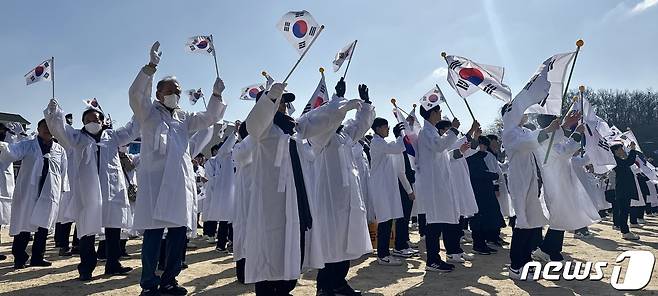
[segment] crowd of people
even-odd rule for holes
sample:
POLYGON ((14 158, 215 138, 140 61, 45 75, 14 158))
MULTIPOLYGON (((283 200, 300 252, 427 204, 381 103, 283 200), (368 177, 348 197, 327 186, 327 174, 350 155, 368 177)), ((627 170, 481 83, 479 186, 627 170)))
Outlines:
POLYGON ((60 256, 80 255, 79 280, 89 282, 100 258, 105 260, 104 274, 111 276, 129 273, 132 268, 121 265, 128 239, 141 239, 141 295, 186 295, 188 291, 175 280, 185 266, 185 247, 197 238, 197 228, 201 226, 203 240, 216 245, 217 251, 233 254, 238 282, 255 285, 256 295, 290 295, 302 273, 315 269, 317 273, 317 295, 361 295, 346 281, 351 261, 376 251, 378 265, 401 266, 406 258, 421 256, 418 245, 409 241, 409 224, 416 224, 426 247, 426 272, 449 272, 474 257, 495 255, 504 245, 510 244, 509 278, 520 279, 523 267, 530 261, 563 261, 562 250, 565 231, 583 240, 593 235, 587 227, 612 215, 614 226, 627 241, 641 239, 628 228, 642 227, 645 212, 652 216, 658 212, 658 186, 636 166, 637 144, 614 143, 610 148, 618 165, 608 172, 595 175, 587 153, 583 152, 584 129, 579 111, 572 111, 566 117, 540 116, 531 124, 525 114, 519 122, 506 123, 501 135, 485 135, 476 120, 464 134, 457 118, 447 119, 438 101, 420 100, 418 117, 412 114, 396 125, 377 115, 366 85, 358 85, 358 99, 346 99, 347 83, 342 79, 336 84, 334 96, 316 108, 306 108, 298 118, 291 117, 288 107, 296 95, 285 91, 286 83, 275 83, 258 94, 253 109, 212 147, 209 159, 200 152, 209 144, 204 134, 223 117, 227 106, 222 97, 224 82, 217 77, 206 111, 193 113, 180 110, 181 86, 174 76, 158 80, 152 99, 152 84, 160 59, 157 41, 150 52, 150 62, 141 68, 129 90, 129 105, 134 115, 124 127, 114 127, 96 102, 81 114, 83 128, 73 128, 73 114, 66 115, 55 99, 49 102, 33 136, 25 134, 10 125, 0 125, 0 164, 5 176, 0 179, 0 224, 9 225, 15 269, 52 266, 44 257, 47 237, 52 230, 60 256), (141 144, 138 155, 129 153, 127 146, 138 138, 141 144), (503 240, 500 230, 508 226, 513 229, 510 243, 503 240), (407 128, 422 124, 410 146, 407 128), (368 224, 376 225, 376 245, 371 242, 368 224), (19 173, 14 177, 13 162, 21 161, 19 173), (549 160, 541 161, 550 146, 549 160), (441 258, 440 239, 443 243, 445 256, 441 258), (32 240, 31 255, 25 250, 32 240))

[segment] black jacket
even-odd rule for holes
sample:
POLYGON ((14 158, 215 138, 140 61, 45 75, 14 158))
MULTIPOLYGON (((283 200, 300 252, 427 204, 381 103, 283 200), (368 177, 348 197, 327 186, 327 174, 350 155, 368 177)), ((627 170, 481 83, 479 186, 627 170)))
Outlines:
POLYGON ((637 154, 637 151, 631 150, 626 159, 621 159, 615 155, 615 158, 617 165, 614 169, 616 176, 615 191, 615 195, 617 200, 631 199, 637 200, 639 199, 637 189, 635 182, 635 175, 630 168, 635 162, 637 154))

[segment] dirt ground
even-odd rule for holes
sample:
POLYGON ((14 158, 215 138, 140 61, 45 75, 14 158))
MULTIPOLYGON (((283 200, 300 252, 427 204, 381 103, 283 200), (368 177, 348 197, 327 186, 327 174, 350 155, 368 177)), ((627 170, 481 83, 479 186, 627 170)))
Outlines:
MULTIPOLYGON (((658 218, 648 217, 645 228, 634 230, 643 238, 638 243, 622 240, 619 233, 611 229, 611 222, 602 222, 591 227, 596 237, 585 240, 574 239, 572 234, 565 234, 564 250, 567 260, 592 261, 606 261, 611 263, 605 270, 604 281, 548 281, 544 280, 523 282, 508 280, 506 268, 509 258, 507 247, 497 254, 489 256, 478 256, 471 262, 458 267, 450 274, 425 273, 424 255, 420 258, 407 259, 403 266, 379 266, 376 262, 374 255, 366 256, 354 262, 349 274, 349 280, 352 286, 363 291, 368 295, 578 295, 624 295, 609 284, 614 259, 624 250, 649 250, 658 256, 658 218)), ((18 271, 12 270, 11 239, 3 228, 0 254, 8 254, 8 259, 0 263, 0 295, 139 295, 140 289, 138 284, 140 272, 140 240, 129 241, 128 250, 132 258, 122 264, 136 268, 130 275, 109 277, 103 275, 103 263, 95 270, 93 280, 85 283, 78 281, 76 266, 80 257, 60 258, 53 246, 53 240, 49 237, 46 258, 54 263, 50 268, 29 268, 18 271)), ((197 240, 200 247, 187 253, 188 269, 184 270, 177 279, 193 295, 253 295, 253 285, 243 285, 237 282, 232 257, 214 251, 214 246, 197 240)), ((315 271, 305 273, 292 294, 299 295, 315 295, 315 271)), ((653 271, 652 280, 644 290, 626 293, 630 295, 658 295, 658 272, 653 271)), ((509 242, 511 236, 509 229, 504 229, 505 240, 509 242)), ((412 235, 412 241, 419 241, 416 231, 412 235)), ((466 244, 464 248, 468 253, 472 245, 466 244)), ((419 246, 424 252, 424 242, 419 246)))

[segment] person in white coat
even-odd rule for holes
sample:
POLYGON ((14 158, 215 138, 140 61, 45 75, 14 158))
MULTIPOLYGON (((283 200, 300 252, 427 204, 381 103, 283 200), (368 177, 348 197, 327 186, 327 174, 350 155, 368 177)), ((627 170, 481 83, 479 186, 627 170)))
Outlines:
MULTIPOLYGON (((508 165, 505 154, 501 149, 500 138, 496 135, 491 134, 486 136, 490 141, 487 151, 489 152, 485 160, 490 171, 495 172, 499 174, 499 179, 494 182, 494 188, 501 212, 501 213, 504 218, 508 218, 508 223, 502 227, 509 225, 513 230, 515 223, 515 215, 507 185, 508 181, 507 173, 508 171, 508 165)), ((501 248, 504 242, 500 235, 501 233, 501 229, 499 229, 495 232, 495 236, 488 240, 501 248)))
MULTIPOLYGON (((11 213, 11 201, 15 184, 13 163, 0 163, 0 167, 3 168, 0 178, 0 225, 7 225, 10 223, 11 213)), ((8 144, 14 143, 16 139, 16 135, 8 126, 3 123, 0 123, 0 142, 4 142, 8 144)), ((0 255, 0 261, 6 260, 6 255, 0 255)))
POLYGON ((26 250, 32 232, 34 236, 30 266, 41 267, 51 266, 52 264, 44 259, 46 240, 49 230, 53 230, 56 221, 61 193, 69 189, 66 175, 67 169, 67 160, 64 148, 54 141, 45 120, 41 119, 38 123, 37 128, 38 134, 35 138, 18 142, 10 145, 5 142, 0 142, 0 163, 9 164, 15 161, 22 160, 21 169, 18 174, 12 201, 11 215, 9 234, 14 237, 12 244, 12 253, 14 257, 14 269, 20 269, 25 268, 29 257, 26 250))
MULTIPOLYGON (((583 136, 584 125, 580 125, 568 138, 565 134, 571 130, 560 129, 556 131, 555 141, 547 162, 543 166, 544 197, 550 214, 549 221, 549 227, 542 241, 532 254, 532 258, 538 261, 563 261, 562 250, 565 231, 572 231, 586 227, 599 221, 598 211, 594 206, 588 194, 573 169, 570 160, 573 154, 581 148, 580 142, 583 136)), ((580 118, 579 114, 569 114, 568 119, 580 118)), ((547 144, 541 147, 546 148, 547 144)))
MULTIPOLYGON (((542 238, 542 228, 548 224, 549 214, 542 194, 543 184, 541 166, 543 154, 537 153, 540 143, 549 139, 548 133, 556 131, 560 126, 560 120, 556 119, 545 129, 533 131, 523 126, 527 123, 527 115, 524 115, 519 123, 515 125, 505 125, 503 129, 503 140, 509 160, 509 182, 508 187, 517 219, 514 227, 510 249, 510 258, 509 277, 513 279, 520 279, 521 270, 525 264, 531 261, 531 253, 538 245, 542 238)), ((510 108, 507 103, 502 109, 501 114, 504 118, 510 108)))
POLYGON ((207 165, 206 173, 208 180, 207 198, 206 199, 206 212, 204 212, 204 221, 216 221, 215 228, 217 236, 216 245, 216 249, 221 252, 228 252, 227 245, 233 241, 231 236, 233 216, 235 207, 235 167, 233 162, 232 151, 237 139, 235 132, 231 132, 223 142, 219 144, 219 148, 216 155, 208 161, 212 165, 207 165))
POLYGON ((447 254, 459 254, 459 232, 461 228, 459 223, 460 219, 459 200, 454 194, 450 179, 449 163, 451 158, 461 158, 463 153, 470 147, 468 143, 461 144, 458 150, 450 150, 458 139, 460 122, 456 118, 451 121, 442 121, 441 108, 438 101, 433 102, 423 98, 420 102, 420 114, 424 120, 424 124, 418 135, 416 158, 417 165, 416 184, 416 197, 423 208, 419 208, 419 213, 425 213, 427 225, 425 232, 425 240, 427 252, 426 270, 434 272, 449 272, 454 269, 454 265, 444 262, 439 255, 439 239, 442 233, 447 254), (441 129, 443 134, 438 133, 441 129))
MULTIPOLYGON (((55 246, 60 248, 59 252, 59 256, 65 256, 67 257, 72 255, 69 245, 71 230, 74 219, 65 214, 74 198, 75 190, 71 190, 62 194, 59 206, 59 210, 54 234, 55 246)), ((59 143, 64 146, 67 154, 67 159, 69 163, 67 173, 69 181, 69 185, 71 188, 75 188, 77 181, 77 165, 76 157, 77 155, 63 143, 59 143)), ((71 113, 65 115, 65 120, 68 125, 72 126, 73 122, 73 117, 71 113)), ((74 245, 77 245, 77 236, 74 240, 74 245)))
POLYGON ((315 196, 318 215, 315 219, 318 225, 314 231, 319 231, 323 241, 325 262, 325 267, 319 270, 317 277, 318 294, 323 295, 341 294, 346 295, 361 295, 360 291, 354 289, 347 283, 346 278, 350 266, 349 262, 373 251, 367 226, 365 207, 359 184, 361 182, 356 173, 356 166, 352 148, 355 142, 362 138, 371 126, 374 119, 374 108, 371 104, 366 85, 358 85, 360 99, 348 100, 344 98, 345 92, 345 83, 342 78, 335 87, 336 92, 324 109, 341 110, 358 109, 353 120, 343 121, 347 111, 336 113, 324 127, 323 133, 308 139, 316 154, 316 185, 315 196))
MULTIPOLYGON (((393 220, 403 217, 402 205, 400 199, 400 192, 397 181, 400 174, 400 167, 394 165, 397 156, 401 157, 405 149, 404 142, 404 131, 392 142, 388 142, 384 139, 388 137, 390 128, 386 119, 378 117, 373 120, 372 128, 374 135, 370 146, 371 162, 370 178, 368 179, 369 199, 374 203, 375 217, 378 223, 377 232, 377 260, 380 265, 403 265, 400 260, 391 256, 389 246, 393 220)), ((413 198, 415 194, 405 175, 402 179, 406 193, 413 198)), ((410 257, 414 254, 408 250, 400 250, 400 253, 392 254, 400 257, 410 257)), ((405 228, 409 225, 396 223, 396 234, 402 232, 401 228, 405 228)), ((402 244, 398 240, 405 239, 406 244, 406 237, 396 235, 396 245, 402 244)))
POLYGON ((176 277, 180 272, 182 264, 181 257, 184 251, 187 229, 193 229, 192 223, 196 223, 192 213, 196 196, 194 175, 189 150, 189 137, 194 132, 208 127, 222 118, 226 107, 221 98, 224 87, 223 81, 217 77, 206 111, 194 113, 185 112, 178 107, 181 88, 176 78, 168 77, 158 82, 156 89, 156 101, 151 101, 153 75, 160 60, 159 42, 155 42, 150 51, 150 63, 141 69, 129 90, 129 103, 141 128, 140 169, 136 172, 139 184, 133 229, 143 230, 142 256, 141 295, 155 295, 164 294, 183 295, 187 293, 186 289, 178 285, 176 277), (164 273, 159 278, 155 273, 160 251, 160 242, 165 228, 168 228, 166 249, 167 257, 164 273))
POLYGON ((370 177, 370 142, 367 137, 364 137, 357 141, 352 148, 352 152, 354 156, 359 179, 362 181, 359 184, 366 208, 367 219, 368 223, 376 223, 373 201, 369 200, 370 197, 368 193, 368 181, 370 177))
POLYGON ((64 115, 57 101, 52 99, 44 113, 52 134, 75 156, 76 163, 69 164, 76 167, 77 178, 72 189, 77 197, 71 206, 76 214, 74 219, 78 230, 77 234, 80 240, 80 264, 78 265, 79 279, 83 281, 91 280, 92 273, 96 266, 97 256, 94 246, 96 235, 105 233, 105 275, 125 274, 133 269, 122 266, 119 260, 121 253, 120 241, 121 229, 131 227, 128 223, 130 212, 126 183, 118 152, 119 147, 126 145, 139 136, 139 125, 132 120, 123 127, 116 129, 109 129, 105 122, 105 117, 100 107, 90 108, 84 111, 82 115, 83 129, 77 130, 65 122, 64 115))

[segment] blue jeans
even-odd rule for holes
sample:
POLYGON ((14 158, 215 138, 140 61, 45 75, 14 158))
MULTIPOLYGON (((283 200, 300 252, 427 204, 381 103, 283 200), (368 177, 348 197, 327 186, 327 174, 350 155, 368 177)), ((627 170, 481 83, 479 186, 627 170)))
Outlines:
POLYGON ((165 253, 166 259, 165 270, 161 277, 156 276, 155 272, 157 268, 160 250, 162 236, 165 228, 153 229, 144 230, 141 260, 142 262, 142 272, 140 282, 141 289, 155 289, 156 287, 175 283, 175 279, 179 274, 181 270, 183 249, 186 247, 186 227, 168 228, 166 239, 165 253))

